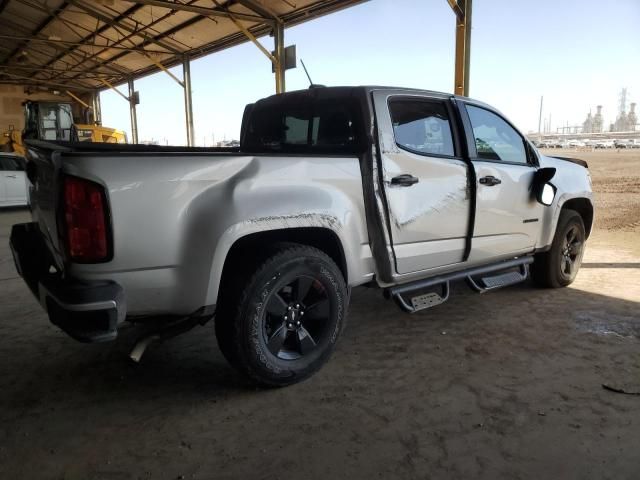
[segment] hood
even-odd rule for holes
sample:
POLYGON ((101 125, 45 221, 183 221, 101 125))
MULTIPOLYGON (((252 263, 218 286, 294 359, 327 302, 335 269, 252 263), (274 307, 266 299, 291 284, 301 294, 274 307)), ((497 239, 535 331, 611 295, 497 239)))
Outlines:
POLYGON ((581 166, 588 169, 588 165, 586 161, 579 159, 567 157, 551 156, 552 157, 547 157, 545 158, 549 158, 561 160, 573 163, 581 166))

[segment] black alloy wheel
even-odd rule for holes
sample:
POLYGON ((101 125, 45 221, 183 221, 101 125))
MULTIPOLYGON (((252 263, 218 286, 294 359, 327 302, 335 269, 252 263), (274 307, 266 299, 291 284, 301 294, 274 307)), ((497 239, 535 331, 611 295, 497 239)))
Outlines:
POLYGON ((267 247, 252 260, 245 259, 245 267, 224 282, 219 295, 219 304, 215 324, 218 344, 225 357, 235 368, 255 382, 264 386, 285 386, 301 381, 315 373, 329 359, 345 323, 349 298, 347 285, 341 271, 331 257, 316 248, 295 243, 280 243, 267 247))
POLYGON ((579 229, 578 225, 573 224, 564 237, 564 242, 560 258, 562 275, 569 279, 573 279, 580 265, 582 257, 584 241, 583 234, 583 230, 579 229))
POLYGON ((312 352, 318 345, 318 341, 326 336, 329 328, 330 302, 326 290, 318 279, 305 275, 301 275, 271 294, 266 303, 263 333, 265 341, 270 352, 277 357, 284 360, 294 360, 312 352))
POLYGON ((583 219, 578 212, 568 209, 563 209, 560 213, 552 243, 548 250, 536 254, 531 270, 533 281, 539 286, 553 288, 566 287, 574 281, 581 265, 586 243, 586 233, 583 219))

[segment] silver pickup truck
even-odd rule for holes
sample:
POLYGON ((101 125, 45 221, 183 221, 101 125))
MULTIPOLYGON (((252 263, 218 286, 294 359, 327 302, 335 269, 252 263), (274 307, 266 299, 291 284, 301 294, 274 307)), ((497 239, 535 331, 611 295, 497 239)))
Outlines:
POLYGON ((266 98, 246 106, 239 149, 225 149, 29 142, 27 174, 30 179, 33 223, 14 225, 10 241, 18 271, 56 325, 78 340, 92 342, 114 340, 124 322, 141 322, 148 328, 131 354, 137 360, 150 340, 168 337, 214 318, 219 347, 233 366, 259 384, 273 386, 293 384, 313 374, 327 361, 344 326, 351 286, 378 286, 406 312, 415 312, 446 301, 451 281, 466 280, 473 289, 484 292, 525 280, 530 272, 536 285, 561 288, 574 281, 594 219, 590 174, 581 160, 545 157, 501 114, 486 104, 470 99, 436 92, 386 87, 316 87, 266 98))

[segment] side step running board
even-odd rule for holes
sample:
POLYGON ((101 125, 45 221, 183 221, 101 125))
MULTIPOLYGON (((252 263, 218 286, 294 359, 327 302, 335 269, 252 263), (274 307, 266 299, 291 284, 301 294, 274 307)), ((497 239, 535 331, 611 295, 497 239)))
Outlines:
POLYGON ((440 304, 448 299, 450 289, 449 282, 457 280, 466 279, 476 291, 483 292, 520 282, 526 279, 528 275, 528 265, 534 262, 533 256, 526 256, 493 264, 462 270, 392 287, 385 290, 385 297, 394 299, 400 308, 407 312, 412 313, 440 304), (423 294, 424 290, 440 289, 440 293, 431 291, 423 294), (504 272, 518 267, 519 272, 504 272), (490 273, 497 273, 493 277, 490 273), (475 276, 479 280, 474 280, 475 276), (410 298, 409 302, 405 298, 410 298))
POLYGON ((477 292, 482 293, 519 283, 527 279, 529 272, 529 264, 523 264, 518 267, 518 271, 510 271, 489 275, 482 276, 477 279, 472 276, 467 276, 467 282, 470 287, 477 292))

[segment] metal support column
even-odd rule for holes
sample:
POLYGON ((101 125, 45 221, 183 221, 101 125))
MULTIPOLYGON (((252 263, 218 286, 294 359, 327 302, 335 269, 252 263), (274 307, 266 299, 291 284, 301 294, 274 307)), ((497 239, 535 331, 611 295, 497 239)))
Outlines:
POLYGON ((193 118, 192 95, 191 83, 190 64, 189 58, 185 56, 183 60, 183 84, 184 92, 185 114, 186 123, 187 141, 187 146, 194 146, 194 127, 193 118))
POLYGON ((131 129, 132 141, 133 145, 138 143, 138 136, 137 119, 135 97, 134 83, 133 79, 128 79, 128 89, 129 95, 128 97, 130 109, 131 129))
POLYGON ((93 120, 94 124, 100 125, 102 124, 101 115, 101 104, 100 93, 96 91, 93 95, 92 100, 93 120))
POLYGON ((285 58, 284 35, 284 24, 281 22, 277 22, 274 28, 274 47, 275 58, 274 65, 276 88, 276 93, 284 93, 286 89, 285 86, 285 58))
POLYGON ((448 0, 456 16, 456 42, 455 65, 455 84, 454 93, 458 95, 469 96, 470 59, 471 41, 472 15, 472 0, 448 0))

